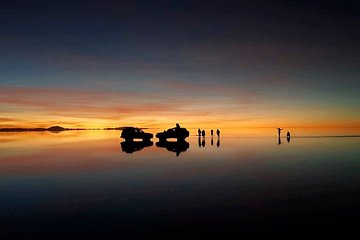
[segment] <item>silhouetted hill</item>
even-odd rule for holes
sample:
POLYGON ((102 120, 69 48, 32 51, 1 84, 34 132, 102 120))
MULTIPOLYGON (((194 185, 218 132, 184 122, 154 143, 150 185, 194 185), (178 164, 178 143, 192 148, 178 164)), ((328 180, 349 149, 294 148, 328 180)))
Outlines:
POLYGON ((56 131, 57 132, 66 130, 66 129, 60 126, 53 126, 51 127, 50 127, 46 130, 51 131, 56 131))
MULTIPOLYGON (((57 132, 73 130, 122 130, 126 127, 119 127, 101 128, 64 128, 60 126, 56 125, 57 126, 52 126, 48 128, 0 128, 0 132, 21 132, 36 131, 40 132, 41 131, 46 131, 57 132)), ((148 129, 146 128, 140 128, 143 129, 148 129)))
POLYGON ((71 129, 67 129, 60 126, 52 126, 48 128, 0 128, 0 132, 19 132, 36 131, 47 131, 58 132, 68 130, 73 130, 71 129))
POLYGON ((110 127, 109 128, 105 128, 102 130, 122 130, 126 127, 110 127))

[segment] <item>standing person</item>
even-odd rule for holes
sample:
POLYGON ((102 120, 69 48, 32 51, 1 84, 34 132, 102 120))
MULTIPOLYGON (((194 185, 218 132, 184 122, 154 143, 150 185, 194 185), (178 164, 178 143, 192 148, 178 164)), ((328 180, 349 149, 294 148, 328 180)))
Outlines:
POLYGON ((278 132, 278 136, 280 137, 281 130, 284 130, 280 128, 277 128, 278 132))
POLYGON ((220 130, 218 128, 216 132, 218 137, 220 137, 220 130))
POLYGON ((202 130, 202 136, 205 137, 205 130, 202 130))
POLYGON ((211 137, 213 137, 213 130, 211 128, 211 137))
POLYGON ((198 136, 201 136, 201 131, 202 130, 198 129, 198 136))

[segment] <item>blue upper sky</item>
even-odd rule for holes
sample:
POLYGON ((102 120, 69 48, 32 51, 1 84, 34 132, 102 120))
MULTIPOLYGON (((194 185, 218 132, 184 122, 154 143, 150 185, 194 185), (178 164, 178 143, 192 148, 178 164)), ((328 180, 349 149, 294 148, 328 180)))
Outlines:
MULTIPOLYGON (((168 95, 196 99, 210 95, 218 97, 218 103, 226 105, 230 100, 226 98, 254 93, 277 107, 285 96, 287 104, 322 107, 331 104, 338 108, 351 108, 348 113, 355 121, 360 115, 353 114, 360 104, 358 93, 360 85, 360 25, 360 4, 356 1, 343 1, 337 4, 319 1, 304 1, 297 3, 290 1, 79 1, 15 1, 2 4, 0 12, 0 83, 2 87, 13 88, 71 89, 120 93, 154 93, 164 98, 168 95)), ((9 100, 3 99, 3 107, 9 108, 9 100)))

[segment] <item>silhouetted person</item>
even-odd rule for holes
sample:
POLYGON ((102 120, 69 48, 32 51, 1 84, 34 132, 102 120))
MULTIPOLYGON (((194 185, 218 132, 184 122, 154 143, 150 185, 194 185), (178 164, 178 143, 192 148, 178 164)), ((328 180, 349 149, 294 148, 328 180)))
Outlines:
POLYGON ((202 143, 202 147, 205 147, 205 138, 203 138, 202 143))
POLYGON ((220 132, 218 128, 216 132, 218 137, 220 137, 220 132))
POLYGON ((198 141, 198 145, 201 149, 201 139, 199 134, 198 141))
POLYGON ((180 127, 180 126, 177 122, 176 124, 176 128, 179 129, 180 127))
POLYGON ((213 138, 213 130, 211 128, 211 135, 213 138))
POLYGON ((213 138, 211 138, 211 146, 213 146, 213 138))
POLYGON ((221 147, 220 146, 220 139, 218 139, 217 142, 217 148, 221 147))
POLYGON ((205 137, 205 130, 202 130, 202 136, 205 137))
POLYGON ((281 130, 284 130, 280 128, 277 128, 278 132, 278 136, 280 137, 281 130))
POLYGON ((198 129, 198 136, 201 136, 201 131, 202 130, 198 129))

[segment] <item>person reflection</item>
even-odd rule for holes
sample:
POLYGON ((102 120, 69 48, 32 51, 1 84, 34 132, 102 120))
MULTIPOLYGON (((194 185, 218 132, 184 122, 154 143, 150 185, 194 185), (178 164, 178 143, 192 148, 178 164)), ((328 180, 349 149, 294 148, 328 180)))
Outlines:
POLYGON ((213 146, 213 138, 211 138, 211 146, 213 146))
POLYGON ((202 141, 202 147, 205 147, 206 142, 205 144, 205 138, 203 138, 202 141))
POLYGON ((172 141, 162 140, 158 142, 157 141, 156 146, 161 148, 165 148, 169 151, 177 153, 176 154, 176 156, 180 156, 178 155, 182 152, 188 151, 187 150, 189 147, 190 146, 188 142, 184 140, 172 141))
POLYGON ((278 145, 281 145, 282 144, 280 136, 278 138, 278 145))
POLYGON ((220 139, 218 139, 217 142, 216 146, 217 146, 218 149, 220 146, 220 139))
POLYGON ((129 153, 134 153, 134 152, 142 150, 143 148, 153 146, 153 142, 149 140, 150 141, 125 141, 120 143, 122 151, 122 152, 129 153))
POLYGON ((201 149, 201 137, 199 135, 198 140, 198 145, 201 149))
POLYGON ((289 144, 290 140, 290 132, 288 130, 287 135, 287 141, 289 144))

